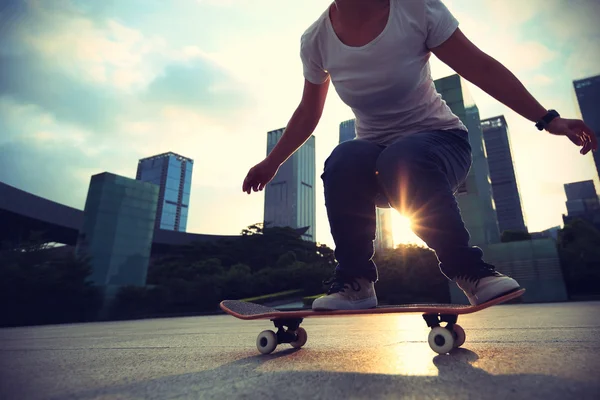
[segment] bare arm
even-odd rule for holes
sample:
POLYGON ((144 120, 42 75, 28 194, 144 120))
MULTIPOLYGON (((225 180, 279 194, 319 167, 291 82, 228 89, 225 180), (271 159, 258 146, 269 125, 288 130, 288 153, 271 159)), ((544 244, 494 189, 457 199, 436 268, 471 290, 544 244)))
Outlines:
POLYGON ((460 75, 474 84, 496 99, 527 119, 535 123, 545 115, 547 111, 528 91, 513 73, 496 60, 479 49, 458 28, 453 35, 445 42, 439 46, 431 50, 438 58, 452 68, 460 75))
POLYGON ((287 125, 282 136, 274 148, 263 161, 251 168, 243 182, 242 186, 242 190, 249 194, 253 191, 260 191, 264 189, 269 182, 273 179, 281 165, 310 137, 317 125, 322 115, 323 109, 329 86, 329 77, 325 82, 319 85, 313 84, 305 80, 305 84, 301 101, 287 125))
MULTIPOLYGON (((480 88, 493 97, 525 118, 533 122, 537 122, 547 113, 547 109, 541 105, 515 76, 515 75, 499 62, 479 49, 458 28, 449 39, 439 46, 431 50, 438 58, 449 66, 460 75, 480 88)), ((580 153, 584 154, 597 148, 596 138, 591 129, 580 120, 572 120, 560 118, 556 118, 548 125, 547 129, 551 134, 567 136, 574 143, 579 146, 583 146, 580 153)))
POLYGON ((324 83, 317 85, 305 80, 304 88, 301 102, 293 114, 281 138, 271 152, 267 157, 268 161, 278 166, 282 164, 311 136, 319 122, 322 115, 330 81, 327 79, 324 83))

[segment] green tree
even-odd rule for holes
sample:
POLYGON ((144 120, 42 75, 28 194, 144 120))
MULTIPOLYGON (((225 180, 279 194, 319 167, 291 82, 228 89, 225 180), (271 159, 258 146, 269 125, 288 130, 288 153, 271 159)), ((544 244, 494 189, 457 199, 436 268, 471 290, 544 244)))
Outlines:
POLYGON ((276 267, 279 268, 283 268, 287 267, 291 265, 297 261, 297 259, 296 255, 294 251, 288 251, 280 256, 277 261, 276 263, 276 267))
MULTIPOLYGON (((194 312, 202 310, 215 310, 218 306, 218 302, 226 298, 235 299, 263 295, 293 289, 301 289, 311 294, 323 291, 322 282, 331 272, 334 265, 333 250, 324 245, 313 243, 302 239, 300 232, 291 228, 273 227, 265 227, 261 224, 254 224, 243 230, 241 236, 236 238, 228 238, 210 243, 200 242, 187 246, 175 256, 167 256, 153 262, 148 271, 148 283, 162 289, 164 298, 161 313, 173 313, 194 312)), ((152 295, 138 289, 129 289, 121 295, 120 301, 139 302, 139 308, 147 314, 150 308, 147 304, 153 303, 152 295)), ((130 314, 135 313, 134 308, 122 306, 121 309, 130 314)))
POLYGON ((381 302, 392 304, 397 304, 421 302, 449 302, 448 280, 439 270, 437 258, 432 250, 414 245, 401 245, 395 249, 375 258, 379 271, 379 281, 376 285, 377 294, 381 302))
POLYGON ((1 310, 0 325, 5 326, 14 326, 88 321, 94 319, 101 304, 100 292, 88 280, 91 273, 91 267, 88 259, 76 257, 73 252, 60 256, 55 254, 59 249, 43 240, 43 234, 35 233, 17 248, 3 250, 0 254, 0 298, 1 310))

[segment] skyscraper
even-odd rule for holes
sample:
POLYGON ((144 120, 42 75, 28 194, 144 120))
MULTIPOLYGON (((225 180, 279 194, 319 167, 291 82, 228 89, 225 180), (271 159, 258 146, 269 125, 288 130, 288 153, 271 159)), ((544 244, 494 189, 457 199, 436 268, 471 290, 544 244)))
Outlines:
POLYGON ((576 219, 583 219, 593 224, 598 229, 600 229, 600 200, 593 181, 587 180, 565 184, 564 187, 567 199, 566 203, 567 215, 563 215, 563 222, 566 224, 576 219))
POLYGON ((159 195, 155 228, 169 230, 185 232, 187 227, 187 223, 191 189, 193 160, 174 153, 169 152, 139 160, 136 177, 137 180, 153 183, 159 186, 159 195))
POLYGON ((568 215, 573 217, 582 215, 589 212, 600 210, 600 202, 595 187, 594 182, 591 180, 576 182, 564 184, 565 193, 567 198, 566 204, 568 215))
MULTIPOLYGON (((375 247, 376 251, 380 251, 394 247, 392 224, 392 208, 377 208, 376 213, 376 230, 375 247)), ((354 139, 356 135, 355 126, 355 119, 347 120, 340 123, 339 132, 339 143, 354 139)))
POLYGON ((469 132, 469 140, 472 150, 472 166, 464 184, 457 189, 457 198, 463 219, 471 237, 471 244, 478 245, 500 242, 500 236, 493 198, 489 171, 480 120, 479 111, 460 76, 455 74, 435 81, 436 88, 455 115, 459 117, 469 132))
POLYGON ((355 124, 355 119, 349 119, 351 120, 347 120, 340 123, 339 132, 339 143, 354 139, 356 135, 355 124))
MULTIPOLYGON (((600 75, 574 81, 575 92, 578 102, 582 117, 586 124, 594 131, 597 136, 600 136, 600 75)), ((592 152, 598 176, 600 177, 600 152, 592 152)))
POLYGON ((507 124, 504 116, 499 116, 481 121, 481 126, 483 132, 492 187, 493 198, 496 207, 496 211, 500 233, 508 230, 519 231, 527 231, 526 225, 522 209, 522 205, 513 161, 507 124))
POLYGON ((100 286, 123 286, 132 285, 141 286, 145 285, 153 237, 159 186, 108 173, 101 173, 91 177, 84 213, 83 224, 80 230, 76 250, 79 255, 89 256, 92 269, 91 281, 100 286))
MULTIPOLYGON (((316 242, 316 204, 315 181, 316 177, 315 160, 315 137, 311 136, 279 169, 273 180, 266 186, 265 191, 264 222, 266 226, 290 227, 295 229, 309 227, 303 235, 303 239, 316 242)), ((267 155, 271 152, 283 134, 284 128, 268 132, 267 143, 267 155)))

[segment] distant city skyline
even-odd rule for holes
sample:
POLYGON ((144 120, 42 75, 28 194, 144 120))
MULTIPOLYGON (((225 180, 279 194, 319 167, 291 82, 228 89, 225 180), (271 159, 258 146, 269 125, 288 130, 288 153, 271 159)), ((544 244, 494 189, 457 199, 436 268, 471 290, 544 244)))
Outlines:
MULTIPOLYGON (((264 220, 264 192, 247 195, 240 190, 247 171, 265 157, 265 131, 286 125, 299 101, 303 83, 298 39, 331 2, 312 0, 302 2, 185 0, 166 3, 149 2, 142 7, 130 2, 11 2, 6 11, 15 15, 3 28, 2 73, 0 77, 0 181, 79 210, 84 208, 90 176, 106 171, 132 178, 136 176, 135 160, 170 150, 195 160, 187 232, 238 235, 245 227, 264 220)), ((568 118, 578 117, 579 109, 573 81, 600 75, 600 53, 594 52, 600 32, 600 2, 583 0, 576 6, 566 0, 494 1, 444 0, 468 37, 480 48, 507 66, 545 107, 555 109, 568 118)), ((471 84, 466 82, 483 119, 503 114, 508 124, 523 208, 530 232, 562 224, 562 214, 566 213, 564 183, 599 179, 591 154, 582 157, 569 140, 537 131, 533 125, 471 84)), ((315 153, 316 175, 321 173, 324 161, 338 142, 339 123, 354 116, 331 87, 323 115, 314 133, 319 143, 315 153)), ((315 180, 316 241, 333 246, 324 206, 322 182, 315 180)), ((450 75, 454 72, 432 55, 431 67, 434 80, 450 75)))

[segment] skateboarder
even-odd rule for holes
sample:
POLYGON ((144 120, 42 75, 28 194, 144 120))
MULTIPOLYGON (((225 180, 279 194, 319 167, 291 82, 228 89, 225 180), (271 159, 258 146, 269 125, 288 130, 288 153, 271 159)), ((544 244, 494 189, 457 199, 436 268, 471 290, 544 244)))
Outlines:
POLYGON ((323 174, 325 201, 338 264, 332 278, 325 283, 331 286, 326 295, 314 301, 313 309, 359 309, 375 307, 378 303, 373 283, 379 278, 373 260, 377 205, 387 204, 413 219, 413 230, 437 255, 442 273, 464 291, 471 304, 476 305, 520 287, 515 280, 496 271, 494 267, 483 261, 482 250, 469 246, 469 235, 462 220, 454 193, 466 177, 472 161, 467 129, 437 93, 430 74, 429 58, 432 53, 463 77, 548 133, 567 136, 584 154, 597 149, 597 142, 593 132, 580 120, 561 118, 556 111, 544 108, 503 65, 481 51, 468 40, 458 27, 458 22, 441 0, 404 1, 392 0, 336 0, 302 35, 300 52, 305 80, 302 98, 278 143, 266 159, 250 169, 243 183, 243 192, 262 190, 275 175, 279 167, 310 137, 321 117, 330 81, 343 101, 352 109, 356 117, 356 139, 339 144, 326 161, 323 174))

